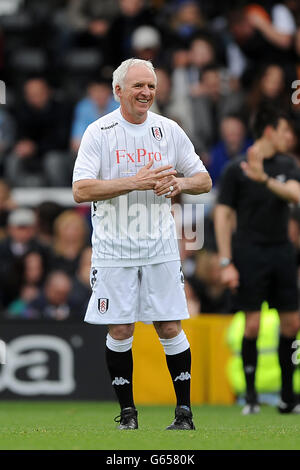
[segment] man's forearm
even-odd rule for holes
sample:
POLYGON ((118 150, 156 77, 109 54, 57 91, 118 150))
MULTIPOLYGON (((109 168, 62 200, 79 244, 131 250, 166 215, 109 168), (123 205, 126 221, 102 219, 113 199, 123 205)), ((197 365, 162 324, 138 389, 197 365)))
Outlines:
POLYGON ((214 221, 216 241, 219 255, 222 257, 232 259, 232 251, 231 247, 232 243, 232 235, 234 223, 234 213, 232 209, 227 206, 221 205, 217 205, 215 209, 214 221))
POLYGON ((208 193, 212 187, 212 182, 210 177, 207 172, 201 172, 191 177, 186 177, 180 178, 181 188, 181 192, 188 194, 195 195, 204 193, 208 193))
POLYGON ((136 189, 134 181, 131 177, 127 177, 123 178, 108 180, 102 180, 92 179, 82 180, 78 181, 73 184, 73 192, 74 198, 77 203, 105 200, 120 196, 121 195, 126 194, 136 189))
POLYGON ((279 31, 270 23, 265 22, 264 27, 260 29, 261 33, 271 42, 277 46, 283 49, 287 49, 291 46, 293 37, 292 34, 288 34, 282 33, 279 31))
POLYGON ((279 197, 292 203, 298 204, 300 201, 300 184, 296 181, 290 180, 284 183, 272 177, 268 177, 265 184, 268 189, 279 197))

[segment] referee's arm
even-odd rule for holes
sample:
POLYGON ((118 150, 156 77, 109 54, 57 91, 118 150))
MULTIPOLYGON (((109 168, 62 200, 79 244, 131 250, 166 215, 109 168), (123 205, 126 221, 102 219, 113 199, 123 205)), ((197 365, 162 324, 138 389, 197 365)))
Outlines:
POLYGON ((279 197, 290 202, 298 205, 300 202, 300 183, 297 181, 292 179, 285 182, 282 182, 274 178, 266 176, 264 184, 268 189, 279 197))
POLYGON ((225 258, 232 259, 232 252, 231 248, 232 244, 232 234, 234 230, 236 214, 234 209, 227 205, 223 204, 218 204, 215 206, 214 217, 214 221, 216 240, 219 255, 221 258, 225 258))
POLYGON ((232 262, 232 252, 231 248, 232 244, 232 234, 235 228, 236 222, 236 211, 231 207, 224 204, 217 204, 214 213, 214 221, 216 240, 220 262, 220 266, 222 266, 222 260, 226 260, 226 264, 221 269, 220 277, 223 285, 235 291, 239 284, 239 275, 238 271, 232 262))

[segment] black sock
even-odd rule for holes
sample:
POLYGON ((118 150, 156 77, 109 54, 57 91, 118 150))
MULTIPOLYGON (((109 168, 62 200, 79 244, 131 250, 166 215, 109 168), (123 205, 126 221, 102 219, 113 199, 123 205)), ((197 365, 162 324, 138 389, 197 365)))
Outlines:
POLYGON ((188 349, 179 354, 171 355, 166 355, 166 358, 169 371, 171 375, 175 391, 177 402, 177 406, 185 406, 190 407, 190 384, 191 374, 190 376, 191 368, 191 352, 189 347, 188 349))
POLYGON ((241 349, 243 363, 243 367, 245 376, 246 384, 246 396, 251 397, 256 396, 255 383, 255 377, 257 362, 257 348, 256 344, 257 338, 248 338, 244 336, 242 342, 242 351, 241 349))
POLYGON ((280 367, 281 367, 281 398, 284 402, 289 403, 294 403, 295 399, 293 388, 293 375, 295 367, 292 361, 292 355, 294 351, 292 347, 292 343, 297 338, 293 337, 287 337, 281 334, 280 333, 278 351, 280 367))
POLYGON ((111 378, 113 386, 120 404, 121 409, 128 407, 134 407, 133 394, 132 382, 133 364, 132 351, 131 349, 125 352, 117 352, 113 351, 106 347, 106 359, 108 368, 111 378))

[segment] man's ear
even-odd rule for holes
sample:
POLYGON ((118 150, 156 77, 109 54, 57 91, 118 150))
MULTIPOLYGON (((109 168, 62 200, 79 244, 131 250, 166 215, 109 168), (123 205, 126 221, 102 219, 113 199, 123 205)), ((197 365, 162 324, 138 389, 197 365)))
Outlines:
POLYGON ((270 138, 271 137, 274 130, 275 130, 273 126, 269 125, 268 124, 264 130, 263 135, 268 138, 270 138))
POLYGON ((115 91, 117 96, 120 97, 121 92, 121 88, 120 85, 116 85, 115 87, 115 91))

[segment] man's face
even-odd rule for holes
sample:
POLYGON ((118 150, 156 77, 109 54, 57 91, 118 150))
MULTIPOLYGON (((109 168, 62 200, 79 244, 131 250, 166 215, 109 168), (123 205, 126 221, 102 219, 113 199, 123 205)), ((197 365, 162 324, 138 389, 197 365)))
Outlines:
POLYGON ((136 124, 144 122, 147 116, 147 112, 153 103, 156 91, 156 82, 153 73, 144 65, 135 65, 130 67, 125 77, 124 84, 121 89, 118 85, 116 88, 117 95, 119 96, 123 117, 130 122, 136 124))
POLYGON ((210 96, 213 100, 218 98, 220 94, 221 90, 221 80, 220 73, 216 70, 208 70, 203 73, 202 80, 201 80, 204 87, 206 91, 206 94, 210 96))
POLYGON ((226 146, 229 150, 229 151, 234 153, 240 151, 245 137, 245 128, 243 124, 240 120, 233 117, 224 118, 221 124, 221 136, 224 141, 226 146))
POLYGON ((88 92, 89 96, 96 104, 100 109, 106 107, 111 97, 111 88, 108 86, 104 84, 98 83, 94 83, 89 86, 88 92))
POLYGON ((34 238, 35 232, 35 227, 32 225, 27 225, 23 226, 23 225, 18 226, 12 225, 8 227, 8 233, 12 240, 17 243, 21 243, 25 244, 29 242, 30 240, 34 238))
POLYGON ((66 303, 68 300, 68 296, 70 292, 71 288, 71 284, 67 276, 65 276, 62 274, 57 274, 50 279, 46 284, 45 289, 46 296, 48 301, 53 305, 57 306, 66 303))
POLYGON ((50 96, 50 91, 48 86, 43 80, 37 79, 32 79, 27 81, 25 85, 24 90, 25 98, 29 105, 35 108, 40 109, 44 108, 47 104, 49 100, 50 96))
POLYGON ((189 53, 190 59, 193 65, 195 65, 199 67, 202 67, 214 61, 215 57, 215 54, 213 48, 210 43, 204 40, 200 39, 196 39, 192 42, 189 53))
POLYGON ((123 15, 131 17, 137 15, 144 5, 144 0, 119 0, 119 4, 121 11, 123 15))
POLYGON ((291 150, 295 144, 295 136, 293 131, 287 120, 282 118, 279 122, 276 129, 270 128, 270 135, 274 146, 277 152, 281 152, 283 153, 287 152, 291 150))

